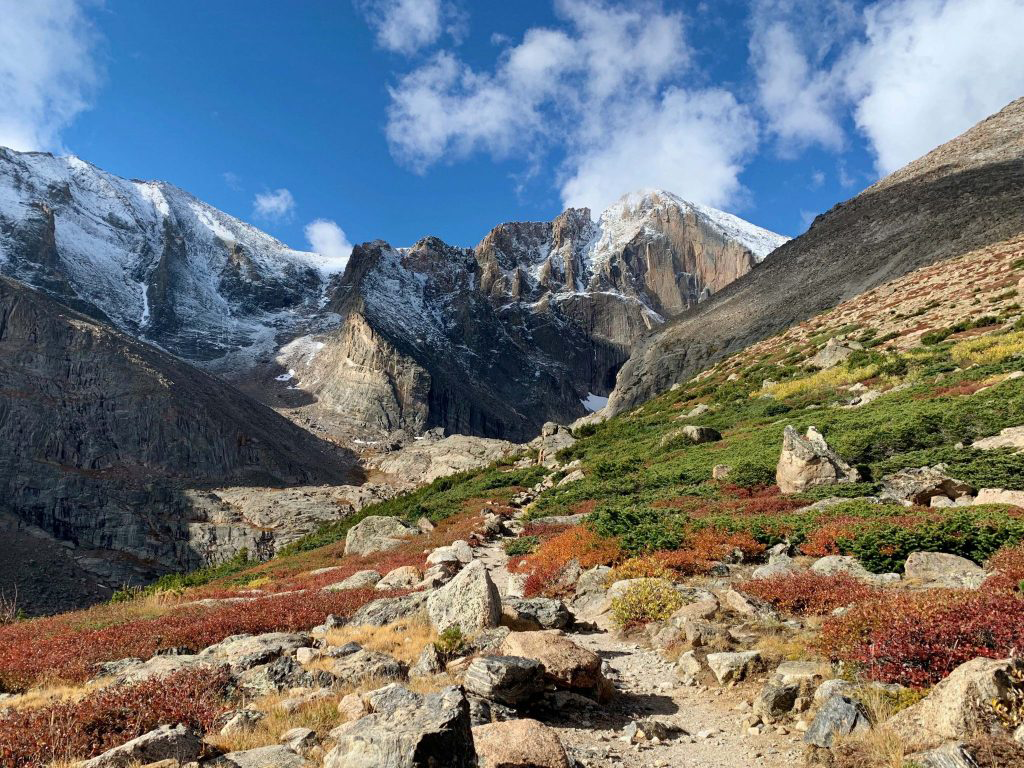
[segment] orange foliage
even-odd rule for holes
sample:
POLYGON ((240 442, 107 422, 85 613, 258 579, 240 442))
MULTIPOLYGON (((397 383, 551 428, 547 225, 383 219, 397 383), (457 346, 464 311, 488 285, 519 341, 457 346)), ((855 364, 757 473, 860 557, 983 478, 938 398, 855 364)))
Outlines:
POLYGON ((575 526, 541 543, 536 552, 509 566, 511 570, 528 574, 525 591, 528 596, 540 594, 549 589, 558 575, 570 561, 575 560, 584 569, 599 565, 610 564, 617 561, 621 556, 619 545, 615 540, 601 537, 589 529, 582 526, 575 526))

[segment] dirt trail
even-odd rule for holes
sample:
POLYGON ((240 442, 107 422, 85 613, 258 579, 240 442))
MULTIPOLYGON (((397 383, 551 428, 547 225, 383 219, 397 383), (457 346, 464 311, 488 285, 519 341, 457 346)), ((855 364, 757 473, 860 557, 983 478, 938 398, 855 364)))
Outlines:
MULTIPOLYGON (((598 653, 606 663, 607 674, 619 693, 609 706, 588 706, 582 701, 543 720, 556 729, 571 756, 586 768, 620 767, 625 768, 789 768, 801 762, 802 750, 798 735, 770 733, 748 734, 740 722, 750 708, 737 709, 757 695, 759 682, 730 688, 687 687, 679 683, 673 664, 655 651, 620 638, 610 631, 567 633, 575 642, 598 653), (685 734, 663 742, 645 742, 635 745, 624 740, 622 731, 631 721, 652 716, 683 728, 685 734)), ((508 577, 507 558, 500 540, 476 550, 504 597, 508 577)))

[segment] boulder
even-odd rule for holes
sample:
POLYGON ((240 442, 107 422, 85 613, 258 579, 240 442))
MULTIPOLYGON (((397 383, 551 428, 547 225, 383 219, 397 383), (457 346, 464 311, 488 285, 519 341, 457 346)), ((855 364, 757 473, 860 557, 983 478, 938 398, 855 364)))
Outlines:
POLYGON ((283 656, 270 663, 250 668, 237 677, 238 685, 250 696, 259 696, 300 687, 319 687, 332 685, 334 681, 330 673, 319 671, 308 671, 291 656, 283 656))
POLYGON ((755 580, 761 580, 798 573, 804 570, 787 554, 781 553, 771 555, 767 563, 756 568, 750 577, 755 580))
POLYGON ((774 620, 779 618, 778 612, 767 602, 730 588, 721 594, 722 603, 728 608, 739 614, 765 620, 774 620))
POLYGON ((350 528, 346 536, 345 554, 363 556, 396 548, 413 536, 420 534, 420 530, 395 517, 370 515, 350 528))
POLYGON ((407 678, 408 670, 404 664, 388 654, 362 649, 337 660, 331 667, 331 671, 340 684, 357 685, 368 680, 403 680, 407 678))
POLYGON ((839 457, 827 444, 824 438, 816 428, 809 427, 804 437, 800 436, 792 426, 787 426, 784 431, 783 444, 776 472, 776 482, 782 492, 786 494, 798 493, 816 486, 842 483, 857 482, 860 478, 859 473, 839 457))
POLYGON ((686 604, 674 612, 668 619, 669 623, 681 628, 689 621, 707 620, 712 618, 720 608, 719 600, 709 593, 707 596, 686 604))
POLYGON ((374 587, 381 579, 381 574, 374 570, 361 570, 341 581, 324 587, 323 591, 331 592, 374 587))
POLYGON ((217 723, 220 727, 219 731, 220 735, 232 735, 251 731, 266 717, 266 713, 259 710, 249 709, 240 709, 225 713, 218 718, 217 723))
POLYGON ((358 610, 349 620, 349 624, 353 626, 384 626, 422 614, 426 605, 428 593, 419 592, 393 598, 381 598, 368 603, 358 610))
POLYGON ((416 586, 420 582, 422 575, 417 567, 409 565, 397 568, 392 570, 382 579, 376 583, 375 589, 380 590, 395 590, 410 589, 416 586))
POLYGON ((827 676, 830 672, 829 664, 813 661, 784 661, 776 668, 773 674, 773 678, 785 684, 793 683, 802 685, 827 676))
POLYGON ((973 493, 971 486, 947 475, 943 465, 905 469, 882 478, 883 486, 882 497, 912 504, 927 506, 931 504, 933 498, 955 500, 973 493))
POLYGON ((1002 429, 997 435, 973 441, 971 448, 979 450, 1012 449, 1018 453, 1024 451, 1024 425, 1002 429))
POLYGON ((856 342, 841 342, 836 339, 832 338, 812 357, 807 362, 808 366, 822 370, 832 368, 844 362, 857 351, 863 349, 862 345, 856 342))
POLYGON ((904 569, 904 578, 916 586, 931 588, 977 588, 984 582, 988 575, 984 569, 967 559, 956 555, 939 552, 913 552, 907 558, 904 569))
POLYGON ((936 748, 914 753, 906 756, 904 764, 918 768, 979 768, 977 763, 962 742, 948 742, 936 748))
POLYGON ((444 671, 444 659, 434 643, 428 643, 424 648, 414 665, 409 669, 409 678, 428 677, 439 674, 444 671))
POLYGON ((289 655, 301 648, 310 644, 311 637, 304 633, 272 632, 258 635, 243 634, 231 636, 199 652, 196 657, 204 660, 208 659, 229 664, 233 672, 238 673, 275 660, 282 656, 289 655))
POLYGON ((712 469, 712 479, 716 481, 726 480, 732 472, 732 466, 725 464, 716 464, 712 469))
POLYGON ((471 728, 469 701, 459 688, 449 687, 436 694, 424 695, 415 694, 412 702, 386 712, 372 713, 331 731, 337 745, 325 756, 323 768, 474 768, 478 765, 471 728))
POLYGON ((500 596, 482 561, 475 561, 466 567, 449 583, 429 594, 426 603, 427 613, 432 624, 439 633, 455 625, 466 635, 472 635, 483 629, 497 626, 501 616, 501 603, 500 596))
POLYGON ((204 761, 203 768, 308 768, 310 764, 302 757, 285 745, 261 747, 254 749, 229 753, 216 758, 211 761, 204 761))
POLYGON ((937 740, 954 740, 968 737, 976 732, 988 730, 992 723, 994 705, 1012 708, 1012 702, 1024 692, 1024 685, 1017 681, 1024 680, 1024 658, 1002 659, 976 658, 961 665, 935 686, 927 697, 892 717, 887 724, 897 732, 906 736, 922 736, 937 740))
POLYGON ((580 469, 577 469, 570 472, 560 479, 556 485, 556 487, 563 487, 582 480, 586 477, 584 471, 580 469))
POLYGON ((559 687, 575 691, 603 701, 610 698, 612 689, 602 672, 602 662, 597 654, 578 645, 557 630, 515 632, 505 638, 500 647, 500 651, 503 655, 524 657, 537 660, 544 666, 546 678, 559 687))
POLYGON ((756 651, 744 651, 740 652, 720 652, 707 654, 707 664, 720 684, 726 684, 730 682, 742 680, 762 665, 761 654, 756 651))
POLYGON ((695 419, 707 414, 712 410, 707 404, 700 403, 685 414, 683 418, 691 419, 695 419))
POLYGON ((548 422, 543 425, 540 435, 527 445, 537 451, 537 463, 550 468, 557 466, 558 462, 556 456, 558 452, 575 444, 576 440, 568 428, 552 422, 548 422))
POLYGON ((681 445, 693 445, 719 441, 723 438, 718 431, 710 427, 705 426, 687 425, 665 434, 659 443, 662 448, 681 445))
POLYGON ((183 725, 170 726, 164 725, 127 742, 83 763, 81 768, 126 768, 133 764, 145 764, 170 759, 186 762, 197 759, 201 754, 203 747, 202 736, 183 725))
POLYGON ((301 727, 295 727, 281 734, 279 738, 280 743, 297 753, 304 754, 318 745, 319 741, 316 731, 309 728, 301 727))
POLYGON ((784 682, 774 677, 763 686, 753 704, 753 713, 761 717, 765 722, 770 723, 782 718, 792 710, 795 703, 801 692, 800 684, 793 682, 784 682))
POLYGON ((571 625, 574 619, 573 615, 561 600, 539 597, 541 598, 507 598, 502 601, 502 623, 515 631, 521 631, 545 629, 562 629, 571 625))
POLYGON ((515 707, 528 702, 543 692, 545 685, 545 669, 543 664, 534 659, 510 656, 484 656, 476 659, 469 665, 463 679, 463 684, 466 691, 488 700, 515 707))
POLYGON ((805 743, 822 748, 830 748, 838 737, 842 737, 855 733, 869 730, 871 726, 866 710, 860 703, 844 695, 835 695, 828 699, 820 708, 804 736, 805 743))
POLYGON ((843 574, 855 579, 879 586, 900 581, 902 577, 898 574, 894 573, 876 574, 869 571, 853 556, 829 555, 816 560, 810 567, 810 571, 823 575, 830 575, 843 574))
POLYGON ((622 738, 634 744, 652 740, 666 741, 677 737, 686 733, 683 728, 672 722, 656 717, 648 717, 630 721, 622 730, 622 738))
POLYGON ((1020 507, 1024 507, 1024 491, 987 488, 982 488, 978 493, 974 501, 975 504, 1005 504, 1020 507))
POLYGON ((570 768, 570 763, 559 739, 554 730, 533 719, 520 719, 483 725, 472 728, 480 768, 570 768))
POLYGON ((581 574, 578 578, 576 585, 576 592, 577 596, 595 593, 600 593, 605 591, 605 582, 608 575, 612 569, 607 566, 594 566, 581 574))
POLYGON ((436 565, 444 563, 458 563, 464 565, 470 563, 474 558, 473 549, 466 540, 457 540, 448 545, 443 546, 435 549, 429 554, 426 561, 428 565, 436 565))

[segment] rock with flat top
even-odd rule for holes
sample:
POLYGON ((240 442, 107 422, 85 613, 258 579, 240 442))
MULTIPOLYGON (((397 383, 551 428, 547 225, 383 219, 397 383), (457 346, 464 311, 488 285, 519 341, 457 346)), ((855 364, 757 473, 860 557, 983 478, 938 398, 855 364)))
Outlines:
POLYGON ((339 582, 325 586, 322 591, 332 592, 374 587, 381 579, 381 574, 375 570, 368 569, 359 571, 339 582))
POLYGON ((502 601, 502 623, 515 631, 523 631, 545 629, 563 629, 571 625, 574 619, 573 615, 561 600, 541 597, 537 598, 507 598, 502 601))
POLYGON ((971 447, 978 450, 1012 449, 1016 452, 1020 452, 1024 451, 1024 425, 1002 429, 997 435, 977 440, 973 442, 971 447))
POLYGON ((942 464, 930 467, 908 468, 882 478, 883 484, 882 498, 891 499, 917 505, 928 506, 932 504, 934 499, 947 499, 953 501, 970 495, 973 491, 970 485, 949 476, 942 464))
POLYGON ((479 768, 570 768, 570 764, 560 740, 554 730, 534 719, 518 719, 473 727, 472 732, 479 761, 479 768))
POLYGON ((337 744, 324 758, 324 768, 455 768, 477 768, 478 764, 471 727, 469 702, 460 688, 450 687, 435 694, 428 695, 412 694, 407 703, 399 704, 389 711, 372 713, 334 729, 330 734, 337 744))
POLYGON ((404 596, 392 598, 381 598, 368 603, 358 610, 350 619, 348 624, 352 626, 383 626, 395 623, 400 620, 422 615, 425 609, 428 593, 422 592, 417 592, 404 596))
POLYGON ((488 700, 515 707, 528 702, 542 693, 545 686, 545 669, 543 664, 534 659, 510 656, 485 656, 475 659, 467 668, 463 680, 463 684, 467 692, 488 700))
POLYGON ((391 550, 401 545, 410 538, 421 533, 420 529, 409 525, 397 517, 370 515, 349 529, 346 537, 345 554, 363 556, 379 552, 391 550))
POLYGON ((204 761, 203 768, 309 768, 310 763, 301 756, 287 746, 279 745, 229 753, 216 758, 211 761, 204 761))
POLYGON ((913 765, 917 768, 978 768, 978 764, 962 742, 949 742, 933 749, 914 753, 906 756, 904 765, 913 765))
POLYGON ((904 578, 916 586, 927 588, 978 588, 984 582, 988 575, 984 569, 967 559, 953 554, 938 552, 913 552, 908 556, 904 568, 904 578))
POLYGON ((762 661, 760 653, 756 651, 744 651, 740 652, 720 652, 708 654, 706 658, 708 666, 720 684, 724 685, 730 682, 742 680, 755 670, 761 667, 762 661))
POLYGON ((810 570, 815 573, 827 576, 842 574, 861 581, 879 586, 898 582, 902 578, 900 574, 892 573, 876 574, 869 571, 853 556, 835 555, 828 555, 817 560, 811 565, 810 570))
POLYGON ((544 666, 546 678, 559 687, 578 692, 603 701, 611 697, 612 689, 602 672, 601 658, 595 653, 578 645, 557 630, 513 632, 502 641, 499 652, 504 655, 524 657, 537 660, 544 666))
POLYGON ((164 725, 127 742, 83 763, 81 768, 126 768, 130 765, 151 763, 163 760, 174 759, 186 762, 199 758, 203 747, 201 735, 183 725, 170 726, 164 725))
POLYGON ((827 444, 824 438, 816 428, 810 427, 802 438, 792 426, 787 426, 784 431, 782 451, 777 465, 776 482, 782 492, 786 494, 798 493, 817 486, 844 483, 857 482, 860 478, 858 471, 841 459, 827 444))
POLYGON ((974 504, 1005 504, 1024 508, 1024 491, 1018 490, 1011 490, 988 488, 982 488, 978 493, 974 500, 974 504))
POLYGON ((410 589, 417 585, 421 581, 422 575, 417 567, 411 566, 403 566, 392 570, 386 576, 376 583, 375 589, 380 591, 410 589))

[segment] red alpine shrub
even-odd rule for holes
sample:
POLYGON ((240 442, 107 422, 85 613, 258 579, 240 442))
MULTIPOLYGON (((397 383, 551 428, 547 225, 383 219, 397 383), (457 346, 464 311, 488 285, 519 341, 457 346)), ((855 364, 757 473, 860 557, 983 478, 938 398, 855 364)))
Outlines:
POLYGON ((0 628, 0 690, 21 690, 43 679, 77 682, 90 678, 97 663, 128 657, 149 658, 162 648, 183 647, 199 650, 234 634, 303 630, 322 623, 328 614, 348 615, 381 594, 371 588, 338 592, 303 592, 262 598, 248 602, 223 603, 212 606, 184 605, 158 618, 137 620, 97 629, 61 625, 51 620, 21 622, 0 628))
POLYGON ((610 564, 620 559, 621 553, 618 543, 613 539, 603 538, 589 529, 582 526, 575 526, 541 543, 536 552, 509 566, 512 571, 529 574, 525 585, 525 595, 532 596, 541 594, 547 589, 570 561, 575 560, 585 569, 593 566, 610 564))
POLYGON ((985 582, 984 588, 1013 592, 1024 592, 1024 545, 1018 545, 1013 547, 1005 547, 990 558, 987 569, 993 573, 985 582))
POLYGON ((825 575, 812 572, 804 572, 748 581, 739 586, 742 591, 766 601, 786 612, 801 615, 821 615, 829 613, 839 607, 878 597, 881 591, 845 574, 825 575))
POLYGON ((918 687, 932 685, 945 677, 959 665, 975 657, 1002 658, 1024 650, 1024 600, 1011 594, 986 589, 982 591, 931 590, 909 593, 888 593, 877 599, 857 604, 842 616, 830 618, 822 627, 821 647, 831 658, 859 665, 870 679, 918 687))
POLYGON ((711 567, 739 551, 746 561, 758 559, 765 552, 765 547, 754 539, 750 534, 726 532, 713 528, 704 528, 689 535, 683 548, 677 550, 654 553, 656 557, 667 567, 683 575, 694 575, 707 573, 711 567))
POLYGON ((214 673, 205 670, 182 672, 129 686, 116 686, 100 690, 77 701, 66 701, 38 708, 17 709, 0 716, 0 765, 24 768, 42 768, 55 761, 92 757, 137 737, 163 724, 182 724, 201 730, 207 730, 219 715, 229 708, 227 700, 230 677, 226 671, 214 673))

